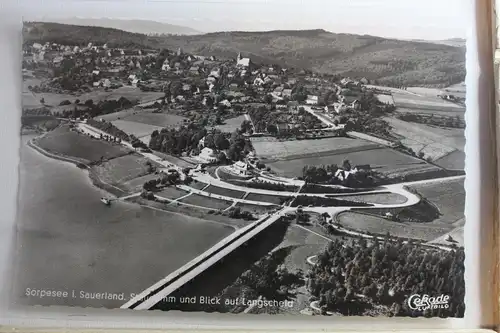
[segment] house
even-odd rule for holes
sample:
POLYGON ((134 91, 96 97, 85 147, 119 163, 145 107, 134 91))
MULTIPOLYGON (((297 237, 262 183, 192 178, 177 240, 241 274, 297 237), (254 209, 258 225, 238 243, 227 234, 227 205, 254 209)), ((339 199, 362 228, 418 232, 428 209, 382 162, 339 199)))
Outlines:
POLYGON ((325 106, 324 110, 326 110, 324 111, 328 113, 332 113, 336 112, 336 109, 334 105, 328 105, 326 106, 325 106))
POLYGON ((39 50, 43 48, 43 45, 38 43, 34 43, 32 47, 35 49, 39 50))
POLYGON ((131 85, 136 88, 140 82, 140 80, 138 79, 134 79, 133 81, 132 79, 131 85))
POLYGON ((238 85, 237 83, 233 83, 229 85, 229 88, 232 90, 236 90, 238 89, 238 85))
POLYGON ((174 66, 176 69, 180 69, 181 67, 181 63, 180 62, 176 62, 174 65, 174 66))
POLYGON ((265 83, 263 79, 259 77, 258 77, 254 80, 253 85, 258 86, 260 86, 264 84, 265 83))
POLYGON ((216 69, 212 69, 211 73, 210 71, 210 76, 214 77, 215 78, 219 78, 221 73, 220 68, 214 68, 216 69))
POLYGON ((248 163, 242 161, 238 161, 232 165, 231 168, 234 173, 245 176, 249 175, 252 168, 248 163))
POLYGON ((218 159, 213 149, 206 147, 204 147, 201 151, 199 155, 198 154, 198 159, 204 162, 204 163, 208 163, 212 164, 213 163, 217 163, 218 159))
POLYGON ((137 79, 137 76, 135 74, 131 74, 130 76, 129 74, 128 80, 132 81, 137 79))
POLYGON ((196 66, 192 66, 189 70, 191 74, 193 74, 198 75, 200 72, 200 67, 196 66))
POLYGON ((237 59, 236 67, 248 68, 249 67, 251 62, 250 63, 250 58, 242 58, 241 53, 239 53, 237 59))
POLYGON ((292 89, 283 89, 282 96, 283 97, 291 98, 292 93, 292 89))
POLYGON ((107 88, 111 87, 111 81, 109 79, 105 79, 100 82, 102 82, 102 86, 107 88))
POLYGON ((209 59, 211 61, 216 61, 216 57, 214 56, 210 56, 209 59))
POLYGON ((355 110, 360 110, 361 108, 361 103, 360 101, 356 99, 357 100, 355 100, 351 103, 350 107, 355 110))
POLYGON ((311 105, 318 104, 318 96, 316 95, 307 95, 307 97, 306 104, 311 105))
POLYGON ((364 76, 359 82, 364 85, 367 85, 369 83, 368 78, 367 80, 364 76))
POLYGON ((38 55, 38 61, 43 61, 45 58, 45 51, 41 51, 38 55))
POLYGON ((335 177, 341 181, 344 181, 348 179, 358 172, 356 171, 359 171, 355 168, 349 171, 338 169, 335 173, 335 177))
POLYGON ((189 84, 183 84, 182 89, 184 91, 191 91, 191 85, 189 84))
POLYGON ((277 128, 279 133, 280 132, 288 130, 288 128, 289 128, 287 123, 278 123, 277 128))
POLYGON ((277 96, 280 96, 281 98, 284 89, 281 85, 280 87, 278 87, 274 90, 274 94, 277 96))
POLYGON ((100 71, 98 70, 93 70, 92 73, 93 75, 98 76, 100 73, 100 71))
POLYGON ((334 112, 338 113, 342 113, 344 112, 349 108, 342 102, 336 102, 332 104, 334 105, 333 106, 334 112))
POLYGON ((58 65, 63 61, 63 57, 61 56, 56 56, 53 60, 53 64, 58 65))
POLYGON ((168 64, 168 60, 165 60, 165 61, 162 66, 162 70, 165 71, 169 71, 171 68, 169 62, 168 64))
POLYGON ((231 102, 230 104, 229 100, 226 99, 218 103, 221 105, 223 105, 229 108, 231 107, 231 102))
POLYGON ((296 101, 291 101, 287 103, 288 108, 290 113, 295 114, 297 114, 300 106, 298 102, 296 101))

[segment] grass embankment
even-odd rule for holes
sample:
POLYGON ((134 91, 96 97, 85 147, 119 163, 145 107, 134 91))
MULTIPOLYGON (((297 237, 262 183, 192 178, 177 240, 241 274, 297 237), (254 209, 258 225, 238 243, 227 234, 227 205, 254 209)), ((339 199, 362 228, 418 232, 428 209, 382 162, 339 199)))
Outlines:
POLYGON ((73 163, 80 167, 88 170, 91 179, 95 185, 106 190, 111 193, 117 195, 122 195, 129 191, 140 190, 144 182, 156 165, 152 164, 153 169, 146 164, 147 160, 143 157, 120 145, 92 138, 83 134, 72 131, 69 126, 63 125, 50 132, 33 140, 30 145, 42 153, 49 157, 73 163))

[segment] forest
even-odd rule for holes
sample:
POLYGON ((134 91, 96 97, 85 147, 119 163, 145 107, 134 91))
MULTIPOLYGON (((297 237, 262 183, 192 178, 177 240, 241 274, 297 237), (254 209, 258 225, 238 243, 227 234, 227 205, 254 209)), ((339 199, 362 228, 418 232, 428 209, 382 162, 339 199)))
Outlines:
POLYGON ((465 293, 464 270, 464 252, 463 248, 452 251, 445 251, 421 246, 401 239, 395 240, 388 235, 383 239, 368 240, 361 238, 348 243, 337 240, 329 244, 328 248, 317 257, 317 263, 308 274, 308 290, 317 298, 323 311, 339 312, 346 315, 358 315, 379 312, 389 316, 463 317, 465 308, 464 299, 465 293), (418 311, 410 309, 407 300, 413 294, 428 295, 436 298, 442 294, 449 296, 450 301, 446 308, 418 311))

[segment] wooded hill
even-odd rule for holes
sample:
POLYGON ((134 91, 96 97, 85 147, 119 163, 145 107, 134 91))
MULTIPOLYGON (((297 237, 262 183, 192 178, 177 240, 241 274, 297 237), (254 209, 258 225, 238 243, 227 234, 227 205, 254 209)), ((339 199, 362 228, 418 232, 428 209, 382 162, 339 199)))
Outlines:
POLYGON ((97 45, 106 43, 111 47, 135 48, 174 49, 181 47, 186 52, 201 55, 212 55, 225 58, 235 58, 239 51, 256 63, 265 62, 313 70, 318 72, 376 80, 378 84, 394 86, 418 86, 443 87, 462 82, 465 77, 465 48, 428 42, 396 40, 366 35, 338 34, 320 30, 249 32, 223 32, 186 36, 167 36, 155 37, 108 28, 68 25, 53 23, 29 22, 24 25, 24 39, 26 43, 41 42, 53 42, 74 45, 87 45, 90 41, 97 45))

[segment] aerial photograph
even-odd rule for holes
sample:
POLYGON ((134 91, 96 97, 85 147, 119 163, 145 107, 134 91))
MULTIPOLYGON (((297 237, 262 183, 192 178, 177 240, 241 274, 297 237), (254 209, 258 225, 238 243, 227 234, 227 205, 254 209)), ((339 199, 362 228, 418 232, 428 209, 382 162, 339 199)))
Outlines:
POLYGON ((464 255, 465 157, 465 44, 462 12, 451 0, 408 2, 390 0, 360 1, 320 0, 216 1, 73 1, 63 8, 61 0, 23 1, 25 14, 23 27, 21 135, 18 204, 12 298, 21 306, 64 306, 86 308, 315 316, 428 317, 463 317, 465 309, 464 255))

